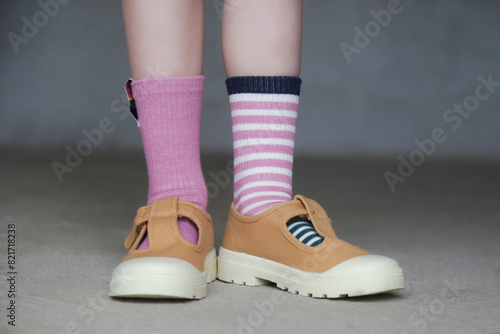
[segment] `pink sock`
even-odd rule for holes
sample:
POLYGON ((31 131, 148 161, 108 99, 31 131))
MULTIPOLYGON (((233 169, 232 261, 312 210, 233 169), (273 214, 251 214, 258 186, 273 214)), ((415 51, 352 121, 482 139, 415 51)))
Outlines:
POLYGON ((295 132, 301 79, 297 77, 233 77, 226 80, 229 96, 231 109, 234 153, 234 203, 237 210, 244 215, 255 215, 268 209, 275 205, 292 199, 292 174, 295 132))
MULTIPOLYGON (((201 76, 185 76, 183 77, 164 77, 144 79, 133 81, 131 85, 134 99, 136 104, 147 165, 149 181, 148 205, 157 199, 175 196, 182 200, 189 201, 196 204, 206 211, 207 204, 207 191, 201 169, 199 143, 199 138, 201 111, 201 104, 205 78, 201 76)), ((178 221, 178 228, 183 237, 195 245, 198 241, 198 231, 196 226, 191 220, 181 217, 178 221)), ((149 245, 147 235, 137 249, 147 249, 149 245)))

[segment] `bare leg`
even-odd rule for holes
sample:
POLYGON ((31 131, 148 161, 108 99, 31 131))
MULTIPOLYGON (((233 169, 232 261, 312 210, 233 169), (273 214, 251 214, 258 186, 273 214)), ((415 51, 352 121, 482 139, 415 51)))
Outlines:
POLYGON ((302 33, 302 0, 225 0, 224 5, 222 29, 222 50, 227 77, 256 75, 265 76, 299 76, 300 72, 302 33))
MULTIPOLYGON (((137 108, 148 169, 149 182, 148 203, 174 196, 196 204, 205 210, 207 203, 207 192, 201 169, 199 149, 199 136, 202 94, 205 78, 201 75, 203 68, 204 16, 204 0, 122 0, 123 11, 132 76, 135 80, 131 85, 137 108)), ((184 238, 194 244, 198 243, 198 231, 196 225, 187 218, 178 220, 179 231, 184 238)), ((149 236, 145 236, 138 249, 148 248, 149 236)))
MULTIPOLYGON (((234 206, 241 214, 249 216, 256 215, 278 204, 292 200, 293 152, 298 104, 301 81, 298 77, 300 73, 302 30, 302 0, 225 0, 224 5, 222 34, 223 54, 227 77, 226 84, 229 94, 233 127, 234 167, 234 206)), ((303 222, 309 237, 314 238, 315 230, 303 222)), ((323 240, 319 236, 311 242, 319 242, 323 240)))
POLYGON ((201 75, 203 68, 204 24, 204 0, 122 0, 122 4, 131 70, 134 80, 150 77, 167 76, 186 76, 201 75))

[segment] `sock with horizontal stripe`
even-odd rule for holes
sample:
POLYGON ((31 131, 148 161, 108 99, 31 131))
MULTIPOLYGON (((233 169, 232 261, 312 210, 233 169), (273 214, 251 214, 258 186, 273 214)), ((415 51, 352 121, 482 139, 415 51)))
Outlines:
POLYGON ((320 236, 318 234, 312 225, 312 223, 308 220, 299 216, 290 219, 287 223, 287 228, 293 236, 303 243, 309 246, 317 246, 321 244, 324 239, 320 236))
MULTIPOLYGON (((301 79, 297 77, 279 76, 246 76, 228 78, 226 82, 231 109, 234 155, 234 203, 236 208, 241 214, 249 216, 258 214, 278 204, 292 199, 292 178, 295 131, 300 91, 301 79)), ((315 234, 322 240, 313 228, 315 234)))

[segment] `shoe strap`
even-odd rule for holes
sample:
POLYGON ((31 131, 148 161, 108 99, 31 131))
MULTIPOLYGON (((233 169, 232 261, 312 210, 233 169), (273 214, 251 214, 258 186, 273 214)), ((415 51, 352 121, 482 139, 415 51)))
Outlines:
POLYGON ((307 211, 309 218, 313 224, 316 230, 320 235, 336 237, 335 233, 333 229, 331 220, 328 216, 326 212, 320 204, 313 200, 305 197, 302 195, 295 195, 294 200, 300 201, 307 211))
MULTIPOLYGON (((204 225, 211 224, 211 219, 210 215, 198 206, 188 201, 180 200, 177 199, 177 206, 174 213, 179 217, 184 217, 188 218, 196 224, 199 228, 204 225)), ((153 206, 158 205, 158 201, 172 200, 170 197, 165 199, 158 199, 151 204, 146 206, 140 207, 133 222, 131 231, 125 240, 125 248, 130 249, 135 242, 141 231, 147 224, 151 217, 151 213, 153 206)))

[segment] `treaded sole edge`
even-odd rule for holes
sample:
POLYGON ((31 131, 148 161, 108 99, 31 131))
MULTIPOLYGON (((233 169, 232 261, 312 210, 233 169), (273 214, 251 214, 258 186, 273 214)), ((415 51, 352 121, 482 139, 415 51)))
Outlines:
POLYGON ((398 267, 387 267, 367 272, 360 272, 359 274, 333 277, 326 277, 319 273, 313 273, 300 270, 273 261, 243 253, 231 251, 221 247, 219 251, 218 264, 218 279, 226 282, 251 286, 256 286, 274 283, 281 289, 295 294, 317 298, 338 298, 370 295, 396 291, 404 288, 404 278, 402 268, 398 267))

